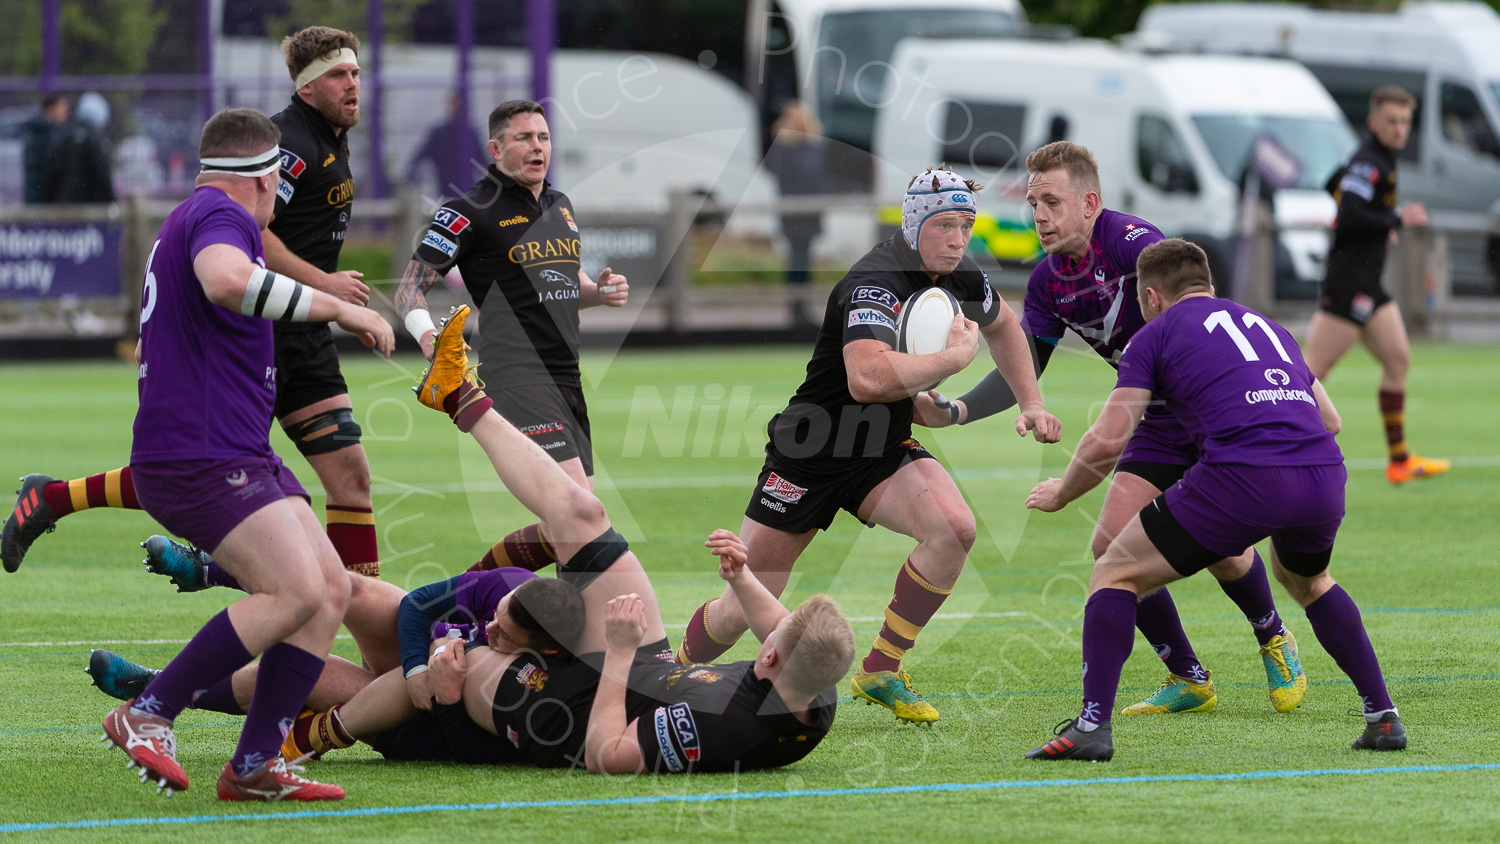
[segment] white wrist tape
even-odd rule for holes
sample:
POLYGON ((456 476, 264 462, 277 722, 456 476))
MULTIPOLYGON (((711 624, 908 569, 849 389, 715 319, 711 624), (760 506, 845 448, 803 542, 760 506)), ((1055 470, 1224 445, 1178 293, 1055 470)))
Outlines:
POLYGON ((240 310, 244 315, 274 320, 300 322, 308 321, 313 292, 298 282, 257 266, 252 272, 245 291, 240 310))
POLYGON ((428 671, 429 669, 427 665, 423 664, 414 667, 406 672, 404 676, 409 679, 415 676, 428 671))
POLYGON ((430 313, 427 309, 414 309, 406 315, 404 322, 406 329, 419 343, 428 331, 435 331, 436 327, 431 318, 430 313))

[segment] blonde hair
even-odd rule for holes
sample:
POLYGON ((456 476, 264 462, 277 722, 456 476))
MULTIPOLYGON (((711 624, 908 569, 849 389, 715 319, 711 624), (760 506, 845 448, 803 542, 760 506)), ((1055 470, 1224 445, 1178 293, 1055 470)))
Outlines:
POLYGON ((1071 185, 1081 196, 1091 191, 1102 196, 1097 163, 1087 148, 1067 141, 1057 141, 1042 146, 1028 155, 1026 165, 1027 172, 1033 175, 1063 168, 1068 172, 1071 185))
POLYGON ((1139 286, 1155 289, 1167 299, 1175 300, 1188 292, 1211 290, 1211 278, 1208 260, 1205 252, 1197 245, 1179 238, 1173 238, 1160 241, 1149 246, 1140 253, 1137 263, 1137 282, 1139 286))
POLYGON ((1371 93, 1369 107, 1371 113, 1377 111, 1384 105, 1389 103, 1405 108, 1415 108, 1416 100, 1414 96, 1400 86, 1386 85, 1375 88, 1371 93))
POLYGON ((818 594, 806 600, 793 611, 789 620, 782 629, 776 648, 785 659, 780 675, 792 689, 805 694, 815 695, 838 684, 852 665, 857 650, 851 626, 834 601, 825 594, 818 594))

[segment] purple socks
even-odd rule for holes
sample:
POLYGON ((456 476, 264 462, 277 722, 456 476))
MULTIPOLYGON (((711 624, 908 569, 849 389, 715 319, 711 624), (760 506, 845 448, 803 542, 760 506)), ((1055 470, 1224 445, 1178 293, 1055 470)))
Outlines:
POLYGON ((245 711, 236 700, 233 690, 233 674, 217 682, 208 688, 195 693, 189 707, 194 709, 217 712, 233 715, 244 715, 245 711))
POLYGON ((147 686, 131 705, 138 713, 157 716, 171 721, 189 704, 197 693, 230 676, 236 670, 249 662, 253 657, 244 647, 225 610, 213 617, 186 646, 147 686))
POLYGON ((1258 552, 1253 552, 1253 565, 1240 579, 1233 581, 1218 581, 1220 588, 1242 611, 1251 624, 1258 642, 1265 647, 1275 635, 1285 635, 1286 629, 1276 609, 1263 561, 1258 552))
POLYGON ((1183 629, 1174 603, 1167 590, 1162 587, 1139 600, 1135 625, 1151 645, 1171 673, 1195 682, 1207 681, 1208 676, 1200 664, 1183 629))
POLYGON ((1334 585, 1331 589, 1306 608, 1306 615, 1319 642, 1353 683, 1362 700, 1364 714, 1378 712, 1395 708, 1388 694, 1376 655, 1365 631, 1360 613, 1354 602, 1340 586, 1334 585))
POLYGON ((238 745, 230 763, 236 774, 243 777, 251 774, 264 763, 278 757, 284 737, 322 672, 324 661, 295 646, 283 642, 270 646, 262 656, 255 689, 238 745))
POLYGON ((1114 589, 1100 589, 1091 596, 1086 604, 1082 644, 1083 668, 1083 704, 1080 719, 1101 725, 1109 723, 1118 688, 1122 668, 1131 653, 1137 610, 1137 596, 1128 590, 1114 589))
POLYGON ((210 561, 207 565, 205 573, 205 582, 208 587, 225 587, 243 591, 248 591, 231 575, 215 562, 210 561))

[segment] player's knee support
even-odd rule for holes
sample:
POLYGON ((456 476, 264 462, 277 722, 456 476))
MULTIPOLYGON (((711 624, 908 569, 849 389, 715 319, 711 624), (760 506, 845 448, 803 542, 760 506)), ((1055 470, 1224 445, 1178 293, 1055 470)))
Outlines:
POLYGON ((1287 549, 1272 536, 1271 542, 1281 566, 1286 570, 1301 577, 1313 578, 1327 570, 1331 559, 1332 547, 1319 552, 1300 552, 1287 549))
POLYGON ((330 453, 355 445, 359 445, 362 430, 355 421, 351 408, 336 408, 286 426, 285 430, 301 454, 306 457, 330 453))
POLYGON ((603 534, 586 544, 567 561, 558 564, 558 579, 573 586, 581 591, 586 588, 601 574, 608 570, 612 564, 629 550, 628 542, 614 528, 609 528, 603 534))

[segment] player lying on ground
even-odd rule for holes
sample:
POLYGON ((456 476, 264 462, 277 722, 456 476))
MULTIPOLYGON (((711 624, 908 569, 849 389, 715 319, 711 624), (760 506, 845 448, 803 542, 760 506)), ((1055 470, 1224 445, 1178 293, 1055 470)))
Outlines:
MULTIPOLYGON (((1115 369, 1123 351, 1144 323, 1137 304, 1136 260, 1142 250, 1164 238, 1150 222, 1103 207, 1097 163, 1087 148, 1058 140, 1027 156, 1027 201, 1032 207, 1038 238, 1047 256, 1033 271, 1027 285, 1022 320, 1039 379, 1065 332, 1072 331, 1115 369)), ((1175 483, 1199 457, 1180 420, 1152 407, 1125 446, 1100 509, 1091 542, 1091 553, 1097 561, 1133 515, 1175 483)), ((1294 639, 1278 613, 1263 562, 1252 547, 1235 564, 1210 568, 1219 586, 1250 623, 1265 670, 1273 709, 1285 713, 1299 706, 1308 685, 1294 639)), ((1212 711, 1218 700, 1211 672, 1200 663, 1168 590, 1160 588, 1142 597, 1135 624, 1170 672, 1160 687, 1144 700, 1125 708, 1121 714, 1158 714, 1212 711)), ((1000 372, 992 372, 967 394, 940 407, 928 393, 914 397, 917 421, 932 427, 970 423, 1010 408, 1017 401, 1000 372)))
POLYGON ((1327 573, 1338 526, 1343 518, 1346 471, 1334 436, 1339 418, 1288 331, 1232 301, 1213 298, 1206 255, 1195 245, 1173 238, 1147 248, 1138 259, 1139 306, 1147 322, 1121 358, 1118 383, 1093 427, 1084 435, 1063 477, 1041 481, 1028 497, 1027 507, 1055 512, 1096 486, 1110 471, 1146 408, 1156 401, 1181 420, 1202 456, 1183 478, 1133 517, 1095 565, 1083 626, 1083 707, 1077 718, 1059 725, 1056 738, 1026 754, 1028 758, 1106 760, 1114 756, 1110 721, 1121 670, 1131 650, 1138 596, 1214 565, 1269 536, 1272 571, 1305 612, 1315 635, 1360 693, 1367 724, 1354 749, 1403 750, 1407 740, 1355 604, 1327 573))
MULTIPOLYGON (((832 688, 848 670, 854 655, 852 629, 830 599, 815 595, 790 615, 756 579, 742 576, 746 548, 732 533, 716 531, 707 544, 722 557, 721 572, 744 604, 753 630, 765 642, 756 660, 719 666, 662 664, 666 641, 655 597, 639 563, 622 538, 610 528, 601 506, 533 443, 489 409, 489 398, 463 376, 467 366, 460 330, 439 333, 433 364, 418 391, 423 405, 443 409, 482 446, 507 488, 542 520, 549 536, 557 537, 565 564, 558 576, 575 580, 585 600, 585 626, 573 649, 581 657, 567 661, 533 651, 501 655, 495 648, 462 649, 438 643, 429 666, 432 689, 455 707, 461 675, 463 707, 473 722, 497 738, 486 746, 472 741, 467 747, 486 756, 472 761, 525 763, 543 767, 581 766, 604 772, 645 769, 671 772, 728 770, 788 764, 806 755, 831 726, 836 701, 832 688), (588 501, 577 514, 583 522, 555 525, 548 512, 558 498, 588 501), (640 588, 615 591, 634 578, 640 588), (605 618, 615 619, 606 636, 605 618)), ((335 717, 316 716, 291 735, 314 744, 299 751, 321 750, 400 725, 422 701, 413 699, 411 680, 392 673, 371 684, 335 717)), ((443 722, 453 723, 451 708, 443 722)))

